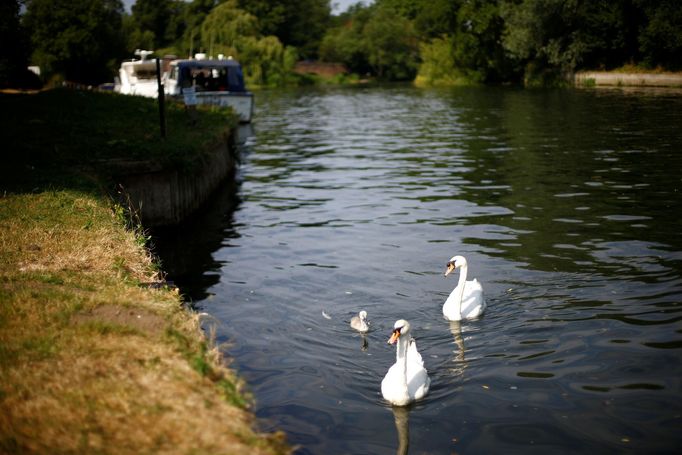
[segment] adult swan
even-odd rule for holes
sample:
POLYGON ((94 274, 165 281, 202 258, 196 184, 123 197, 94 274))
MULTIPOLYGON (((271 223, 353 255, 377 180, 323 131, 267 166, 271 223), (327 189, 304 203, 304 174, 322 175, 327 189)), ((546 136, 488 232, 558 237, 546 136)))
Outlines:
POLYGON ((387 343, 394 344, 397 340, 396 357, 396 362, 390 367, 381 384, 381 389, 383 397, 392 404, 398 406, 404 406, 416 400, 423 398, 429 391, 430 381, 421 356, 417 350, 416 343, 410 336, 410 325, 405 319, 396 321, 391 337, 387 343))
POLYGON ((466 282, 468 268, 466 259, 462 256, 457 255, 451 258, 447 265, 445 273, 446 277, 457 268, 461 269, 457 287, 452 291, 443 306, 443 313, 446 318, 451 321, 458 321, 477 318, 482 315, 486 307, 481 284, 475 279, 466 282))

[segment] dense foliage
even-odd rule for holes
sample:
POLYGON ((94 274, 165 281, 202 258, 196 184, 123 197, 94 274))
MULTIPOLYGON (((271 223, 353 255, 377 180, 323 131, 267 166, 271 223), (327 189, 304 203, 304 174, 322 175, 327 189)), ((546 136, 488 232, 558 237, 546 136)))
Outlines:
MULTIPOLYGON (((292 69, 297 58, 342 63, 352 72, 387 80, 415 80, 429 84, 524 82, 529 85, 562 83, 579 69, 615 69, 625 65, 647 69, 682 70, 682 10, 676 0, 380 0, 356 4, 338 16, 331 15, 330 0, 136 0, 130 14, 123 11, 120 0, 9 0, 8 14, 2 14, 0 33, 31 37, 33 64, 40 64, 46 74, 60 74, 69 79, 85 82, 110 80, 115 64, 138 48, 155 49, 160 55, 171 54, 184 57, 198 52, 230 54, 242 61, 249 83, 263 85, 279 85, 292 82, 292 69), (18 20, 17 10, 25 3, 25 14, 18 20)), ((0 79, 8 66, 4 43, 0 60, 0 79)))
POLYGON ((11 87, 23 87, 30 88, 40 85, 40 81, 36 81, 37 77, 27 70, 29 62, 29 44, 28 35, 21 23, 19 14, 20 8, 19 2, 5 2, 0 3, 0 88, 11 87))
POLYGON ((300 56, 307 59, 316 58, 320 42, 326 31, 331 18, 330 0, 239 0, 238 4, 240 8, 244 9, 258 18, 261 28, 261 32, 265 35, 276 36, 284 45, 296 47, 300 56))
MULTIPOLYGON (((682 70, 682 9, 674 0, 377 0, 370 6, 358 5, 339 17, 322 41, 319 54, 323 60, 344 62, 354 71, 371 71, 375 76, 392 78, 410 78, 414 65, 419 65, 416 82, 426 84, 445 84, 523 82, 527 85, 564 84, 571 74, 580 69, 613 69, 626 65, 649 69, 682 70), (371 55, 376 53, 376 28, 370 27, 376 17, 390 18, 392 13, 409 22, 398 26, 402 31, 400 38, 391 37, 392 27, 386 23, 381 33, 388 40, 393 40, 391 61, 405 64, 404 72, 387 71, 370 63, 371 55), (416 40, 419 52, 415 54, 411 46, 398 46, 398 42, 416 40)), ((390 19, 391 25, 399 23, 394 19, 390 19)))
POLYGON ((87 83, 97 83, 110 77, 124 51, 121 29, 123 6, 120 0, 82 0, 75 2, 68 0, 28 0, 23 22, 30 33, 33 50, 33 63, 39 65, 46 74, 60 74, 67 79, 87 83))

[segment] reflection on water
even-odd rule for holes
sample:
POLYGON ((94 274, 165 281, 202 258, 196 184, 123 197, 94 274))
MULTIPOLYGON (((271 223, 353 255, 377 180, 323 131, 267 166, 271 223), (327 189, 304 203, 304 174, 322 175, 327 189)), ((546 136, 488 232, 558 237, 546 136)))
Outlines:
POLYGON ((253 391, 262 428, 286 430, 299 453, 394 453, 407 432, 413 453, 572 453, 671 452, 682 444, 679 428, 682 423, 682 231, 679 220, 682 159, 682 96, 672 92, 484 89, 427 90, 395 87, 261 92, 252 134, 244 141, 237 188, 225 189, 201 217, 159 242, 166 269, 198 307, 219 319, 218 342, 230 342, 229 354, 253 391), (432 382, 429 395, 392 420, 378 388, 395 354, 384 342, 394 320, 409 318, 432 382), (440 311, 453 283, 442 278, 442 265, 455 254, 464 254, 485 292, 488 308, 482 319, 451 325, 440 311), (347 321, 361 308, 372 314, 372 330, 362 337, 350 329, 347 321))
POLYGON ((366 352, 369 346, 369 343, 367 339, 366 335, 362 334, 360 335, 361 341, 361 350, 366 352))
POLYGON ((396 455, 407 455, 409 451, 409 412, 407 407, 398 407, 394 406, 392 408, 398 440, 398 447, 396 451, 396 455))
POLYGON ((456 348, 454 351, 453 366, 451 369, 453 376, 461 376, 463 375, 467 365, 465 355, 465 350, 464 339, 462 335, 462 330, 460 322, 449 321, 450 327, 450 331, 454 338, 454 343, 456 348))

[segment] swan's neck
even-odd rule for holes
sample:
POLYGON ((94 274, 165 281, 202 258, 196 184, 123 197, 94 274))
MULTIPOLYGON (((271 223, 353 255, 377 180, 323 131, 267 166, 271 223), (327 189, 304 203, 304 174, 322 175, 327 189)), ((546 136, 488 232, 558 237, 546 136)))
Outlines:
POLYGON ((401 385, 404 385, 407 390, 407 350, 409 343, 409 336, 406 334, 399 336, 398 340, 396 352, 396 364, 399 368, 401 381, 401 385))
POLYGON ((461 315, 462 306, 462 302, 464 294, 464 290, 467 276, 467 271, 468 267, 466 264, 461 267, 459 279, 458 284, 459 290, 459 294, 457 302, 457 313, 461 315))

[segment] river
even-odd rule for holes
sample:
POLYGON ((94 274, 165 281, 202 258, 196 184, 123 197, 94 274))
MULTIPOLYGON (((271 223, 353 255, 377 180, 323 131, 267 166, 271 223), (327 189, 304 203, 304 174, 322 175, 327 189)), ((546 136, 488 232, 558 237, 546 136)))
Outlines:
POLYGON ((199 218, 157 241, 162 264, 197 309, 212 315, 218 340, 255 397, 255 412, 263 430, 283 429, 300 454, 376 454, 469 453, 675 453, 682 445, 682 99, 679 91, 635 89, 529 90, 510 88, 418 89, 404 86, 257 91, 252 135, 242 144, 237 186, 222 189, 199 218), (395 360, 395 347, 386 344, 395 320, 408 319, 432 383, 428 397, 407 408, 391 408, 380 395, 380 381, 395 360), (442 304, 457 283, 458 272, 444 278, 446 262, 457 253, 469 261, 469 277, 480 280, 489 307, 481 319, 454 324, 442 318, 442 304), (372 330, 365 336, 350 330, 349 319, 360 310, 367 310, 372 330))

